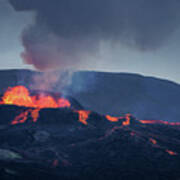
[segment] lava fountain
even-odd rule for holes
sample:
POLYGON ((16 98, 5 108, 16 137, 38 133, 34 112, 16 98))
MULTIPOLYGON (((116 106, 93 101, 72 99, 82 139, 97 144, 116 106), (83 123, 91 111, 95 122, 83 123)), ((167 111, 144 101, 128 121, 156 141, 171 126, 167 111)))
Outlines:
MULTIPOLYGON (((1 96, 0 105, 13 105, 26 107, 27 109, 22 112, 21 114, 17 115, 11 123, 13 125, 24 123, 26 122, 28 118, 32 119, 32 122, 37 122, 41 109, 48 108, 70 108, 74 111, 73 112, 78 114, 79 118, 79 122, 80 122, 85 125, 89 125, 87 121, 91 113, 91 111, 83 110, 78 110, 73 108, 70 101, 67 99, 58 95, 59 96, 56 96, 46 92, 40 92, 33 94, 24 86, 17 86, 13 87, 9 87, 2 97, 1 96)), ((122 126, 128 126, 131 124, 131 120, 132 118, 131 114, 128 114, 123 117, 113 117, 109 115, 105 115, 106 120, 107 120, 112 123, 118 122, 122 121, 122 126)), ((155 124, 176 125, 180 125, 180 123, 179 122, 175 123, 167 122, 159 120, 138 120, 136 121, 142 124, 155 124)))
POLYGON ((84 123, 82 124, 87 125, 87 119, 88 119, 91 112, 92 111, 80 110, 75 110, 72 106, 70 101, 64 97, 54 96, 48 93, 43 92, 37 93, 34 94, 36 95, 31 95, 30 91, 24 86, 17 86, 13 87, 9 87, 2 97, 1 96, 0 105, 13 105, 20 106, 28 108, 27 109, 15 117, 13 121, 12 120, 11 125, 21 124, 26 122, 28 118, 32 119, 32 122, 37 122, 37 121, 39 117, 39 113, 41 109, 48 108, 71 108, 74 112, 78 114, 79 118, 79 122, 84 123))
POLYGON ((33 122, 37 122, 39 115, 40 110, 44 108, 69 108, 71 107, 71 103, 66 99, 62 97, 56 98, 55 98, 49 94, 43 93, 39 93, 35 95, 31 95, 29 91, 26 87, 22 86, 17 86, 13 87, 9 87, 1 99, 0 104, 3 105, 13 105, 27 107, 28 109, 22 112, 22 113, 15 117, 11 124, 13 125, 21 123, 23 123, 29 118, 27 117, 31 117, 33 122))
POLYGON ((66 99, 61 97, 57 99, 55 99, 50 95, 44 94, 46 93, 41 93, 37 95, 31 96, 29 91, 26 87, 22 86, 15 86, 17 87, 10 88, 9 87, 2 98, 2 102, 1 100, 0 104, 13 105, 28 107, 37 108, 41 109, 44 108, 60 108, 69 107, 71 106, 70 102, 66 99))

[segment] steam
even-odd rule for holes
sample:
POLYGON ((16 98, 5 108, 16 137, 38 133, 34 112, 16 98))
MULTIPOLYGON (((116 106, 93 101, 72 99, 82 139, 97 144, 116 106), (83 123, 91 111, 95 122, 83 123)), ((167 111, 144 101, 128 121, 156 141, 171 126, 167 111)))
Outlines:
POLYGON ((136 1, 130 0, 51 0, 9 0, 9 1, 17 11, 35 11, 35 20, 33 24, 25 29, 22 36, 23 45, 25 50, 22 54, 25 63, 34 65, 34 67, 40 70, 45 70, 61 68, 61 69, 78 67, 78 64, 86 62, 87 57, 98 53, 101 42, 122 43, 142 51, 147 50, 153 50, 162 46, 179 26, 180 14, 180 2, 176 0, 153 0, 149 1, 141 0, 136 1))
POLYGON ((32 90, 50 91, 55 92, 60 92, 63 94, 61 95, 66 95, 66 87, 68 87, 72 82, 72 77, 73 71, 68 71, 64 72, 60 71, 45 71, 47 72, 42 72, 34 74, 33 74, 31 82, 29 85, 29 88, 32 90))

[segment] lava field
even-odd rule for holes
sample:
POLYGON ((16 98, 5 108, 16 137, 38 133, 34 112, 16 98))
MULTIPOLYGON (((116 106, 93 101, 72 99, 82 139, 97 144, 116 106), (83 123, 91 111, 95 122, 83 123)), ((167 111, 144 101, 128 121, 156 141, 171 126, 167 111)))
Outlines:
MULTIPOLYGON (((134 179, 141 180, 176 180, 180 179, 180 127, 178 123, 170 123, 162 121, 148 120, 139 120, 129 114, 123 117, 112 117, 108 115, 101 115, 97 113, 81 109, 76 109, 75 99, 72 107, 65 106, 56 108, 41 107, 34 107, 22 106, 10 103, 1 103, 0 108, 0 179, 4 180, 45 179, 78 180, 82 179, 88 180, 92 179, 99 180, 119 179, 120 180, 130 180, 134 179)), ((81 107, 77 102, 77 107, 81 107)))

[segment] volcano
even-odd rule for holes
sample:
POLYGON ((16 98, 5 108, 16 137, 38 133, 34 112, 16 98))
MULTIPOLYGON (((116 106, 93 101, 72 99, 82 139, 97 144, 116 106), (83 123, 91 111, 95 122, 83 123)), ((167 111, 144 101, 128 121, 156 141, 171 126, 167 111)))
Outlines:
MULTIPOLYGON (((159 119, 171 122, 180 122, 180 112, 178 108, 180 105, 180 85, 174 82, 163 79, 153 77, 143 76, 139 74, 127 73, 115 73, 84 71, 72 73, 72 78, 65 88, 65 93, 70 97, 74 97, 84 108, 92 110, 101 114, 109 114, 113 116, 125 115, 127 113, 131 113, 139 119, 151 119, 155 120, 159 119)), ((23 85, 29 88, 31 88, 34 81, 34 77, 38 76, 43 77, 44 73, 40 72, 25 70, 0 70, 0 94, 4 93, 8 87, 13 87, 19 85, 23 85)), ((66 72, 62 76, 60 72, 55 72, 55 76, 61 77, 58 81, 54 83, 52 87, 48 88, 48 91, 55 93, 56 92, 62 92, 62 86, 63 82, 67 83, 66 72)))
POLYGON ((102 115, 92 111, 86 110, 74 99, 47 92, 32 92, 23 86, 15 86, 7 90, 1 98, 0 113, 0 143, 0 179, 10 180, 37 179, 57 179, 66 180, 73 179, 77 180, 82 179, 110 180, 108 179, 130 180, 134 179, 143 180, 149 180, 156 179, 161 180, 176 179, 180 179, 180 173, 179 169, 180 165, 180 123, 172 123, 160 120, 139 120, 129 114, 119 117, 113 117, 109 115, 102 115), (7 98, 12 94, 14 98, 7 98))

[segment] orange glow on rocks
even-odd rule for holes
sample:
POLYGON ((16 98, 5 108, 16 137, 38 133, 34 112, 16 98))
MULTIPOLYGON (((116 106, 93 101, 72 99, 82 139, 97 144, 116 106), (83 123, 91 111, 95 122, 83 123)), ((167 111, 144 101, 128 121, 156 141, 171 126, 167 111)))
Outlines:
POLYGON ((141 122, 143 124, 162 124, 166 125, 179 126, 180 124, 180 122, 170 122, 159 120, 139 120, 139 122, 141 122))
POLYGON ((71 107, 71 104, 70 103, 67 99, 61 98, 59 99, 58 100, 58 107, 71 107))
POLYGON ((39 117, 39 115, 40 109, 28 109, 26 110, 19 115, 15 117, 15 119, 10 123, 13 125, 25 123, 29 117, 31 118, 33 122, 37 122, 37 121, 39 117))
MULTIPOLYGON (((14 86, 16 87, 11 87, 7 89, 7 90, 2 97, 0 101, 0 105, 11 105, 22 106, 27 108, 27 110, 25 110, 20 114, 14 118, 14 120, 10 123, 13 125, 26 122, 29 118, 32 122, 37 122, 37 121, 39 117, 39 112, 44 108, 71 108, 71 104, 68 99, 66 99, 62 97, 51 95, 43 92, 32 95, 31 94, 27 88, 23 86, 14 86)), ((123 117, 114 117, 109 115, 105 115, 106 120, 110 121, 111 122, 121 122, 123 127, 124 126, 129 126, 131 123, 131 119, 133 120, 131 114, 127 114, 123 117)), ((180 122, 168 122, 160 120, 136 120, 142 124, 160 124, 176 126, 176 125, 180 126, 180 122)), ((88 125, 87 121, 91 112, 92 111, 82 110, 72 110, 79 115, 78 120, 85 125, 88 125)), ((155 140, 151 139, 149 140, 154 144, 158 143, 155 140)))
POLYGON ((112 122, 118 122, 119 120, 119 118, 110 116, 111 115, 106 115, 106 119, 112 122))
POLYGON ((131 124, 130 123, 131 117, 130 119, 131 115, 129 114, 128 113, 125 117, 126 119, 127 120, 123 121, 122 125, 123 123, 123 126, 127 126, 131 124))
POLYGON ((89 124, 87 122, 87 121, 91 112, 90 111, 82 110, 77 110, 79 111, 74 111, 79 114, 79 122, 83 123, 85 125, 89 124))
POLYGON ((30 111, 31 110, 26 110, 28 111, 23 112, 19 115, 15 117, 15 118, 12 122, 11 124, 14 125, 18 124, 23 123, 28 119, 28 115, 30 111))
POLYGON ((157 141, 154 139, 150 138, 150 142, 155 145, 156 143, 157 145, 157 141))
POLYGON ((132 114, 126 114, 126 116, 124 117, 113 117, 109 115, 107 115, 105 116, 108 121, 115 122, 119 122, 117 121, 122 120, 122 124, 123 126, 127 126, 130 125, 131 115, 132 114))
POLYGON ((37 122, 37 121, 39 117, 39 115, 40 109, 35 109, 31 111, 31 116, 33 120, 33 122, 37 122))
POLYGON ((173 156, 177 155, 177 153, 170 150, 166 150, 166 151, 169 155, 173 156))

